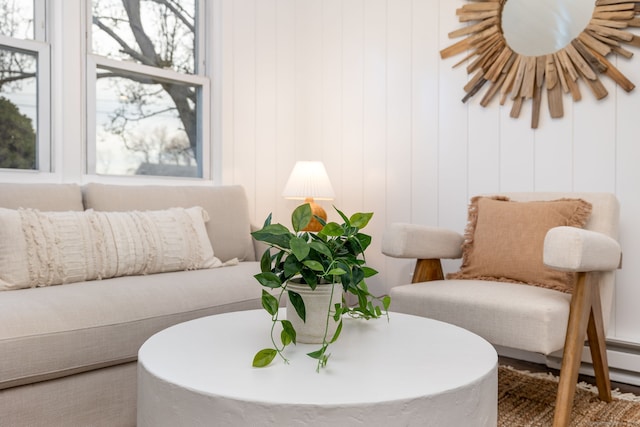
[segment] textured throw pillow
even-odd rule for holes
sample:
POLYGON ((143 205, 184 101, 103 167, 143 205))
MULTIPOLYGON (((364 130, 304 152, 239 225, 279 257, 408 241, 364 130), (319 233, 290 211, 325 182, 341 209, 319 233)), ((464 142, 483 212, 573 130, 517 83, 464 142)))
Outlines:
POLYGON ((78 212, 43 212, 33 209, 0 209, 0 290, 27 288, 122 276, 217 267, 222 264, 214 255, 205 227, 208 215, 200 206, 186 209, 176 208, 161 211, 101 212, 90 210, 78 212))
POLYGON ((471 199, 463 248, 463 256, 460 271, 447 275, 447 279, 474 279, 524 283, 571 293, 575 279, 575 273, 556 271, 543 265, 543 245, 545 236, 548 230, 557 226, 566 226, 583 227, 591 214, 591 204, 581 199, 564 199, 549 201, 517 202, 501 196, 489 197, 478 196, 471 199))

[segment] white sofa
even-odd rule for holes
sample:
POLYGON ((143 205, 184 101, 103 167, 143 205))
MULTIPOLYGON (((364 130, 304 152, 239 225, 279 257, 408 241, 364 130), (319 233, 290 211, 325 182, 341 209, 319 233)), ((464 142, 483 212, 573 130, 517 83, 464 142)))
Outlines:
MULTIPOLYGON (((136 360, 139 347, 151 335, 173 324, 212 314, 260 307, 261 288, 253 277, 259 270, 246 199, 243 188, 236 186, 192 186, 188 187, 52 184, 20 184, 0 183, 0 208, 33 208, 42 211, 82 211, 86 209, 101 211, 159 210, 174 207, 202 206, 210 217, 205 227, 216 257, 223 261, 237 258, 240 263, 226 267, 130 276, 0 292, 0 426, 135 426, 136 412, 136 360)), ((252 355, 246 355, 248 367, 252 355)))

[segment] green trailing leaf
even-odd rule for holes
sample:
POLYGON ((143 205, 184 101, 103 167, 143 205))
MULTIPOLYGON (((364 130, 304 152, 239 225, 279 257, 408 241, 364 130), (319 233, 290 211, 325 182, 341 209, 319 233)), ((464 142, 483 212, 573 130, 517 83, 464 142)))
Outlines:
POLYGON ((281 341, 284 347, 285 347, 288 345, 292 342, 292 338, 291 337, 286 330, 283 329, 281 332, 281 341))
POLYGON ((325 225, 320 232, 322 234, 326 236, 333 237, 338 237, 343 235, 344 231, 342 227, 338 224, 334 222, 330 222, 325 225))
POLYGON ((388 311, 391 303, 391 299, 389 296, 385 295, 382 299, 383 306, 385 311, 388 311))
POLYGON ((357 233, 355 237, 359 245, 359 252, 362 253, 370 246, 372 240, 371 236, 363 233, 357 233))
POLYGON ((366 278, 368 278, 378 274, 378 271, 372 268, 364 266, 362 266, 361 269, 363 271, 365 279, 366 278))
POLYGON ((296 233, 302 230, 307 227, 312 218, 312 214, 311 207, 308 203, 306 203, 299 206, 293 211, 291 219, 293 228, 296 233))
POLYGON ((290 321, 286 320, 282 320, 281 323, 283 328, 283 332, 286 332, 287 334, 290 338, 293 343, 296 344, 296 337, 297 335, 295 329, 290 321))
POLYGON ((326 223, 325 219, 320 217, 321 216, 314 215, 313 216, 321 225, 322 226, 326 225, 326 223))
POLYGON ((266 238, 276 235, 288 235, 292 233, 282 224, 270 224, 265 226, 261 229, 253 232, 250 234, 257 240, 262 241, 266 238))
POLYGON ((346 271, 341 268, 334 268, 327 272, 327 275, 338 276, 348 273, 346 271))
POLYGON ((301 274, 305 282, 308 284, 311 289, 315 289, 315 288, 318 283, 318 277, 315 272, 309 269, 301 269, 301 274))
POLYGON ((356 213, 351 216, 350 220, 351 226, 361 229, 365 227, 366 227, 373 215, 373 213, 356 213))
POLYGON ((344 322, 340 321, 333 336, 330 341, 330 343, 334 343, 338 338, 339 337, 342 330, 343 323, 344 322))
POLYGON ((269 214, 266 219, 263 225, 263 229, 264 228, 268 226, 271 225, 272 217, 272 213, 269 213, 269 214))
POLYGON ((333 255, 330 250, 326 245, 325 243, 322 243, 318 241, 313 241, 309 243, 310 248, 315 251, 323 255, 331 260, 333 256, 333 255))
POLYGON ((308 256, 310 251, 310 247, 306 241, 299 237, 292 237, 290 240, 290 247, 294 256, 296 257, 298 261, 302 261, 308 256))
POLYGON ((286 258, 283 266, 284 272, 286 277, 289 278, 294 276, 298 274, 302 268, 303 264, 299 262, 295 256, 290 256, 286 258))
POLYGON ((277 350, 269 348, 259 350, 254 357, 252 365, 254 367, 264 367, 270 364, 273 360, 277 354, 277 350))
POLYGON ((303 299, 298 293, 288 290, 288 295, 290 301, 294 307, 299 317, 306 323, 306 310, 303 299))
POLYGON ((263 307, 267 312, 273 316, 277 313, 279 307, 278 300, 274 296, 270 294, 265 290, 263 288, 262 293, 261 301, 263 307))
POLYGON ((320 262, 312 260, 306 260, 308 261, 304 261, 303 264, 312 270, 317 271, 324 271, 324 267, 323 266, 320 262))
POLYGON ((359 267, 354 267, 351 272, 352 279, 351 280, 357 285, 362 286, 366 291, 366 285, 364 282, 365 275, 361 268, 359 267))
POLYGON ((271 268, 271 253, 270 249, 267 249, 263 254, 261 258, 260 263, 261 270, 263 273, 266 272, 270 272, 271 268))
POLYGON ((306 354, 310 357, 316 359, 321 359, 324 355, 327 348, 327 344, 325 344, 319 349, 315 351, 306 354))
POLYGON ((282 286, 282 284, 279 278, 275 273, 269 272, 263 272, 253 276, 258 280, 261 285, 270 288, 278 288, 282 286))
POLYGON ((341 211, 334 206, 334 208, 338 213, 340 215, 344 222, 345 228, 350 228, 351 226, 349 218, 341 211))

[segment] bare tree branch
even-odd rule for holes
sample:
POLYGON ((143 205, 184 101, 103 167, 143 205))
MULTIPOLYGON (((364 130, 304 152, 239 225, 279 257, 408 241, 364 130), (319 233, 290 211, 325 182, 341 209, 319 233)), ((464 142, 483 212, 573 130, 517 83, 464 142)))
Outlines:
POLYGON ((94 16, 93 19, 93 23, 115 40, 122 48, 122 52, 141 62, 142 64, 152 66, 156 66, 156 64, 150 61, 146 56, 142 55, 132 48, 110 28, 101 21, 98 17, 94 16))
POLYGON ((195 27, 192 23, 185 15, 189 15, 178 3, 172 2, 165 0, 151 0, 154 2, 165 6, 174 13, 177 18, 192 32, 195 33, 195 27))
POLYGON ((156 52, 153 42, 145 32, 142 23, 140 13, 140 0, 122 0, 126 12, 129 19, 129 25, 136 40, 140 48, 142 55, 146 57, 148 61, 151 61, 151 64, 162 68, 164 65, 160 57, 156 52))

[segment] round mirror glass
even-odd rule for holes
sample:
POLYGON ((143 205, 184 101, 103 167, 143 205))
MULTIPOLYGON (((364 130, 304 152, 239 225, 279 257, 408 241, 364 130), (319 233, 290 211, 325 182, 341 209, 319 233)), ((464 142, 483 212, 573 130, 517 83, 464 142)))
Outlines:
POLYGON ((502 14, 502 27, 505 38, 509 47, 517 53, 527 56, 537 56, 553 53, 566 46, 584 30, 591 19, 594 3, 588 0, 507 0, 504 6, 502 14))

